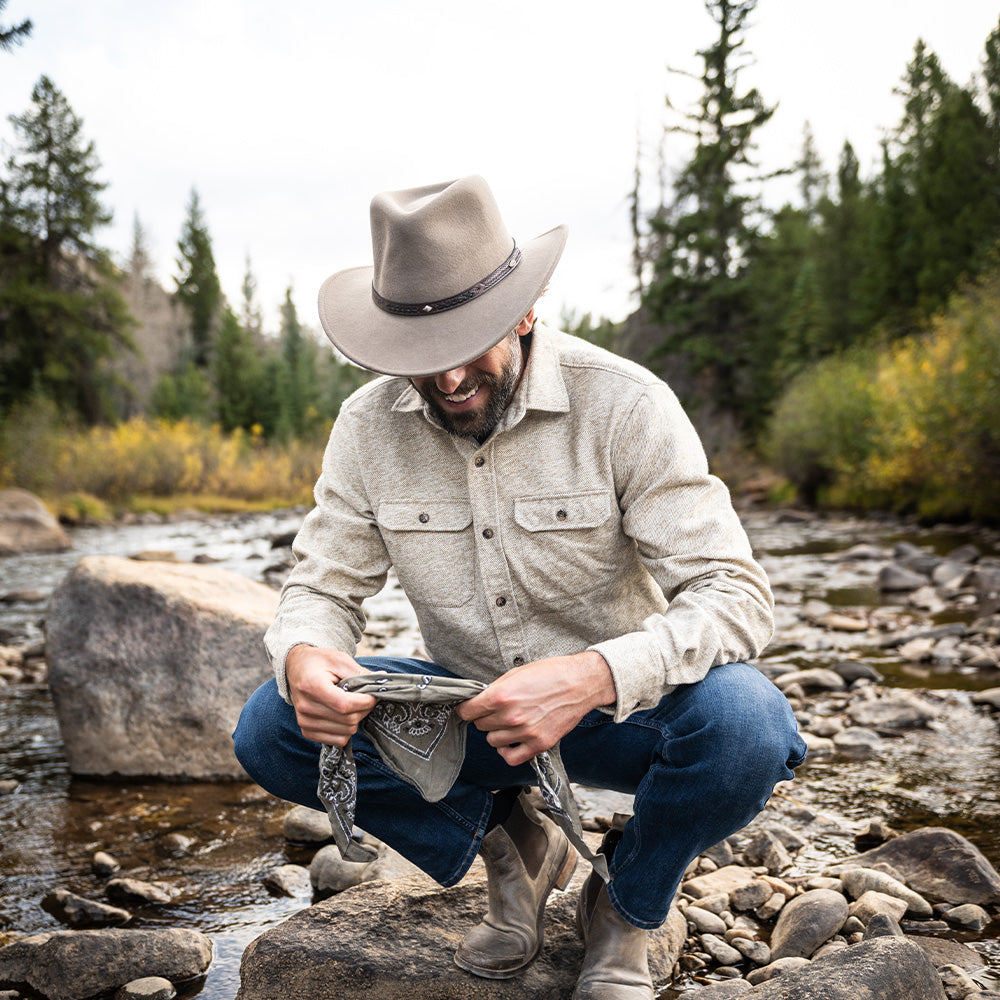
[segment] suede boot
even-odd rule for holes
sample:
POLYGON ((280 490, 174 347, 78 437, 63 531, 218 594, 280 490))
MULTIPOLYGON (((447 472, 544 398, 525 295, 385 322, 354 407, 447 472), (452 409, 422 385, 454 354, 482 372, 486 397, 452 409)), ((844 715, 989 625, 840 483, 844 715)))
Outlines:
POLYGON ((523 793, 516 802, 508 819, 484 836, 480 850, 488 875, 488 911, 483 921, 466 934, 454 956, 458 966, 479 976, 492 979, 506 979, 526 968, 539 954, 543 941, 543 919, 546 900, 554 887, 565 889, 575 869, 577 856, 567 837, 555 823, 532 806, 523 793))
MULTIPOLYGON (((654 994, 648 963, 648 935, 646 931, 629 923, 614 910, 603 881, 596 873, 590 872, 581 890, 576 916, 577 924, 584 941, 585 957, 572 1000, 653 1000, 654 994)), ((600 850, 610 859, 621 836, 621 832, 628 817, 616 813, 612 828, 605 837, 600 850)))

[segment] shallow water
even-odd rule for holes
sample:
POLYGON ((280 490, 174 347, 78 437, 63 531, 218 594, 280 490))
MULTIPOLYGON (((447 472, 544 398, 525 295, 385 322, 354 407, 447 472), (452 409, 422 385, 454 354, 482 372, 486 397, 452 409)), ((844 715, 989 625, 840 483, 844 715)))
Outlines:
MULTIPOLYGON (((53 888, 66 888, 93 899, 103 899, 102 881, 90 870, 93 852, 104 849, 118 858, 124 875, 168 882, 182 891, 171 904, 135 910, 135 926, 193 926, 212 937, 216 955, 206 978, 187 985, 181 998, 232 1000, 239 985, 239 963, 244 948, 262 932, 310 903, 308 899, 273 898, 262 885, 263 874, 279 863, 307 863, 310 854, 285 843, 280 826, 288 807, 249 784, 84 782, 69 776, 48 690, 43 684, 0 687, 0 779, 15 778, 22 783, 16 794, 0 797, 0 933, 23 934, 62 927, 40 904, 53 888), (177 835, 192 842, 178 853, 177 835)), ((834 759, 806 764, 786 793, 818 812, 842 817, 843 823, 809 833, 813 840, 796 865, 812 871, 853 851, 853 841, 843 826, 878 814, 900 829, 942 824, 965 834, 1000 868, 1000 803, 996 777, 1000 770, 1000 742, 995 721, 970 707, 967 691, 1000 684, 998 676, 906 665, 865 636, 835 634, 800 623, 798 610, 803 598, 817 597, 840 610, 878 604, 874 578, 879 563, 841 563, 837 554, 862 541, 890 548, 896 540, 909 540, 944 553, 971 539, 984 551, 996 551, 996 538, 989 533, 940 531, 926 534, 897 522, 848 518, 818 519, 801 524, 781 523, 769 512, 750 512, 745 518, 754 546, 776 584, 780 636, 766 657, 809 665, 827 665, 849 654, 873 663, 893 686, 934 689, 949 702, 933 730, 889 740, 879 760, 834 759), (794 652, 782 655, 782 636, 794 652)), ((201 558, 261 581, 289 553, 271 550, 270 536, 296 527, 302 512, 211 518, 159 524, 75 529, 73 552, 0 559, 0 594, 32 590, 47 595, 83 554, 129 555, 144 550, 170 550, 183 560, 201 558)), ((413 613, 396 585, 370 603, 370 631, 388 652, 410 656, 419 645, 413 613)), ((0 604, 0 628, 14 634, 18 645, 42 641, 45 603, 0 604)), ((607 816, 629 804, 622 797, 580 789, 579 800, 585 816, 607 816)))

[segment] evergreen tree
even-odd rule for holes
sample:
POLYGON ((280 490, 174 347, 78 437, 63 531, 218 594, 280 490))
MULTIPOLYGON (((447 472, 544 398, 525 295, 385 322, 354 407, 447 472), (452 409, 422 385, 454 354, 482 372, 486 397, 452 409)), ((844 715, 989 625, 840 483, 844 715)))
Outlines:
POLYGON ((212 362, 212 375, 215 388, 218 421, 224 430, 229 431, 239 428, 248 430, 259 421, 257 410, 262 391, 263 365, 255 345, 252 333, 243 325, 228 306, 223 312, 212 362))
POLYGON ((699 53, 703 61, 702 94, 697 110, 685 116, 685 123, 671 130, 692 136, 696 143, 692 157, 675 178, 673 207, 652 217, 652 276, 643 300, 651 318, 666 331, 662 351, 683 354, 703 377, 704 389, 717 399, 730 400, 738 411, 743 405, 743 391, 753 379, 755 358, 746 355, 749 308, 745 272, 756 235, 751 219, 755 200, 744 191, 739 173, 750 167, 754 133, 774 114, 755 88, 739 93, 737 84, 747 19, 756 7, 756 0, 706 0, 706 8, 719 28, 716 43, 699 53))
POLYGON ((33 89, 30 108, 23 114, 10 116, 17 141, 0 188, 0 313, 5 319, 0 412, 35 391, 91 422, 113 416, 111 389, 115 381, 106 364, 118 350, 132 347, 130 318, 107 252, 96 243, 95 230, 111 221, 111 212, 102 205, 99 196, 107 185, 96 178, 100 165, 91 142, 83 140, 82 123, 50 79, 43 75, 33 89))
POLYGON ((206 369, 210 362, 214 330, 222 299, 221 286, 217 275, 211 239, 204 217, 197 191, 192 189, 178 246, 176 293, 188 312, 192 347, 192 360, 197 367, 206 369))
POLYGON ((306 336, 297 315, 290 286, 281 309, 281 327, 280 331, 281 361, 277 386, 280 409, 277 432, 280 437, 302 437, 316 429, 321 420, 319 384, 317 368, 318 352, 316 343, 306 336))
MULTIPOLYGON (((15 45, 21 44, 26 37, 31 33, 33 26, 30 19, 26 19, 20 23, 6 28, 0 25, 0 51, 11 51, 15 45)), ((0 13, 6 7, 8 0, 0 0, 0 13)))

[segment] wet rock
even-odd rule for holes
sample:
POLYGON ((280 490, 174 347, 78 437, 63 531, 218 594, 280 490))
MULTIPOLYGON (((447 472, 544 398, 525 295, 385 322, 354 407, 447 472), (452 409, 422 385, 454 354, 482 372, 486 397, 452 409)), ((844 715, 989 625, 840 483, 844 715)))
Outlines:
POLYGON ((15 793, 20 788, 21 783, 15 779, 4 779, 0 781, 0 795, 9 795, 15 793))
POLYGON ((43 908, 62 922, 72 927, 111 927, 125 925, 133 917, 128 910, 88 899, 63 889, 58 889, 46 895, 42 902, 43 908))
POLYGON ((93 930, 59 931, 25 937, 0 949, 0 988, 31 989, 49 1000, 84 1000, 117 988, 136 979, 159 976, 171 981, 182 981, 203 974, 211 963, 212 943, 206 935, 191 929, 93 930))
POLYGON ((314 890, 321 894, 339 893, 365 881, 373 862, 352 862, 343 859, 336 845, 328 845, 318 851, 311 861, 309 868, 310 881, 314 890))
POLYGON ((312 888, 309 870, 301 865, 286 864, 275 867, 266 874, 263 880, 264 886, 277 895, 295 898, 309 898, 312 893, 312 888))
MULTIPOLYGON (((456 967, 452 957, 463 935, 482 918, 487 906, 485 876, 471 873, 458 885, 444 891, 425 876, 389 881, 368 882, 306 909, 258 937, 244 952, 238 1000, 285 1000, 289 997, 333 996, 371 1000, 411 1000, 415 997, 432 997, 438 1000, 510 1000, 512 982, 476 978, 456 967)), ((547 904, 545 944, 538 959, 515 980, 518 1000, 543 1000, 571 993, 584 951, 575 927, 575 910, 581 875, 576 875, 570 892, 554 893, 547 904)), ((674 907, 664 927, 650 935, 650 967, 655 982, 669 981, 687 934, 686 920, 674 907)))
POLYGON ((285 817, 283 823, 283 836, 292 843, 329 843, 332 839, 332 831, 329 818, 326 812, 302 806, 295 806, 285 817))
POLYGON ((948 923, 965 930, 976 932, 982 931, 991 921, 990 914, 982 907, 971 903, 957 906, 945 912, 944 917, 948 923))
POLYGON ((30 552, 57 552, 71 549, 73 545, 71 539, 45 505, 37 496, 23 489, 16 488, 0 490, 0 557, 30 552))
POLYGON ((109 899, 134 905, 162 904, 170 902, 178 894, 168 883, 160 882, 149 882, 132 878, 115 878, 108 882, 105 888, 106 893, 109 899))
POLYGON ((899 835, 897 831, 893 830, 883 819, 869 819, 863 829, 855 835, 855 845, 860 850, 865 850, 879 845, 899 835))
POLYGON ((95 874, 103 878, 107 877, 114 873, 120 869, 120 865, 117 859, 109 853, 102 851, 97 851, 92 858, 92 866, 95 874))
POLYGON ((115 995, 114 1000, 172 1000, 177 995, 177 991, 169 980, 162 977, 145 977, 125 984, 115 995))
MULTIPOLYGON (((883 872, 867 868, 860 868, 844 871, 840 876, 841 881, 850 896, 858 900, 865 892, 872 891, 893 896, 903 901, 907 906, 903 912, 919 917, 930 917, 934 914, 930 903, 898 880, 883 872)), ((902 912, 897 919, 902 917, 902 912)))
POLYGON ((889 564, 881 569, 878 576, 878 588, 884 592, 903 592, 915 590, 925 585, 928 578, 922 574, 896 564, 889 564))
POLYGON ((753 993, 755 1000, 837 1000, 947 1000, 935 967, 919 947, 905 938, 883 937, 869 940, 836 952, 802 967, 784 972, 779 978, 757 986, 753 993))
POLYGON ((114 557, 85 556, 54 592, 46 625, 51 687, 70 770, 75 774, 148 776, 207 779, 245 777, 234 756, 231 735, 244 701, 271 673, 260 641, 276 609, 277 596, 270 588, 218 567, 137 562, 114 557))
POLYGON ((797 957, 808 958, 824 943, 839 931, 849 915, 848 903, 842 894, 830 890, 819 889, 808 891, 785 905, 779 917, 771 937, 771 950, 774 958, 797 957))
POLYGON ((197 842, 196 838, 178 831, 174 831, 165 835, 159 842, 159 847, 164 854, 171 857, 180 857, 190 854, 196 846, 197 842))
POLYGON ((888 864, 901 873, 905 882, 912 890, 931 900, 942 900, 953 904, 974 903, 984 906, 1000 904, 1000 876, 983 854, 970 842, 959 834, 944 828, 928 827, 904 834, 851 860, 865 867, 871 867, 878 863, 888 864))
POLYGON ((871 700, 852 702, 847 711, 849 718, 858 726, 874 728, 902 729, 923 727, 939 716, 940 710, 915 696, 903 694, 893 694, 871 700))

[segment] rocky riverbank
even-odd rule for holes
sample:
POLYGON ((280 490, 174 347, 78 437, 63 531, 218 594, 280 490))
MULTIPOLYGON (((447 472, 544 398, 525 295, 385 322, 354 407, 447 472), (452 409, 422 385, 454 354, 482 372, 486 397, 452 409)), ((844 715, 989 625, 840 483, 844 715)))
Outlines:
MULTIPOLYGON (((691 996, 815 996, 820 975, 825 996, 983 997, 1000 962, 998 889, 967 899, 967 884, 998 886, 994 864, 1000 859, 997 710, 1000 705, 1000 562, 994 537, 985 531, 921 531, 908 524, 746 511, 748 529, 776 590, 778 631, 759 665, 791 701, 810 747, 810 758, 794 782, 780 788, 755 824, 693 863, 654 962, 662 997, 691 996), (879 979, 867 994, 860 988, 877 970, 879 979)), ((274 834, 277 856, 245 891, 287 900, 287 915, 245 951, 239 1000, 268 996, 365 995, 500 996, 500 985, 474 981, 450 965, 450 947, 485 905, 482 877, 474 874, 453 890, 438 891, 385 849, 373 865, 346 869, 329 846, 305 836, 293 817, 274 834), (354 952, 351 920, 378 924, 386 942, 386 954, 354 952), (294 954, 308 956, 303 968, 353 970, 343 981, 294 985, 294 954)), ((123 854, 121 841, 101 840, 100 824, 86 839, 92 847, 73 879, 55 879, 35 901, 51 925, 40 935, 6 921, 0 960, 0 984, 27 989, 14 975, 50 976, 31 988, 44 996, 82 997, 93 984, 66 957, 101 971, 106 989, 159 974, 179 985, 179 996, 231 1000, 236 988, 211 987, 213 963, 196 971, 167 964, 159 947, 197 959, 205 944, 171 935, 198 927, 198 864, 178 878, 178 858, 196 857, 211 831, 175 827, 157 838, 161 869, 123 854)), ((548 945, 532 973, 503 987, 502 996, 568 996, 579 956, 571 918, 583 866, 568 890, 550 902, 548 945)), ((388 590, 373 607, 368 644, 408 655, 420 649, 411 614, 397 589, 388 590)), ((28 630, 9 629, 0 672, 12 690, 39 684, 46 675, 45 651, 28 630)), ((595 841, 624 798, 576 790, 595 841)), ((20 586, 0 596, 35 620, 45 613, 47 593, 20 586)), ((289 559, 280 547, 254 564, 251 575, 277 584, 289 559)), ((26 777, 0 770, 0 791, 26 795, 26 777)))

